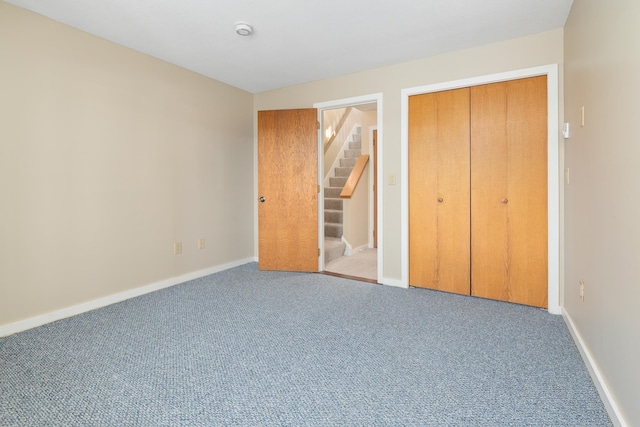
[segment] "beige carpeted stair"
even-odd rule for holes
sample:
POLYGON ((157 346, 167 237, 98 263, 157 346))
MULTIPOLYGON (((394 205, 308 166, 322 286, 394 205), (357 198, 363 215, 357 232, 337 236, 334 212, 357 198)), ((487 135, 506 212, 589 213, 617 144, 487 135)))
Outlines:
POLYGON ((350 136, 350 140, 339 161, 339 166, 334 168, 333 177, 329 177, 329 186, 324 188, 324 210, 325 264, 343 256, 346 245, 342 242, 343 228, 343 201, 339 196, 354 166, 357 159, 361 153, 361 128, 357 127, 354 133, 350 136))

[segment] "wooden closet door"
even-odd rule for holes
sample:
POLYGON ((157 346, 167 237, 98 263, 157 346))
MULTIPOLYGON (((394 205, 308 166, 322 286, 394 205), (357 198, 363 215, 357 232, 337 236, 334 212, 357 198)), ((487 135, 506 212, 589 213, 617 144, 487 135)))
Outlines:
POLYGON ((540 307, 547 307, 547 89, 546 76, 542 76, 474 87, 471 91, 471 267, 472 295, 540 307))
POLYGON ((409 102, 409 285, 469 295, 470 291, 470 232, 469 217, 470 213, 469 150, 469 88, 411 96, 409 102))

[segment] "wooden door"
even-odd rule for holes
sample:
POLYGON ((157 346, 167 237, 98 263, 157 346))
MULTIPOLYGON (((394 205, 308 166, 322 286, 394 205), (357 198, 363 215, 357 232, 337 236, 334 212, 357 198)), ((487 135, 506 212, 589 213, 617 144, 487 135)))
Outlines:
POLYGON ((259 268, 265 270, 305 271, 310 272, 318 271, 319 248, 318 243, 318 144, 317 109, 258 111, 258 236, 259 268))
POLYGON ((469 173, 470 167, 469 88, 410 96, 409 101, 409 285, 470 295, 470 194, 469 173))
POLYGON ((547 89, 546 76, 471 87, 471 213, 472 295, 541 307, 547 307, 547 89))

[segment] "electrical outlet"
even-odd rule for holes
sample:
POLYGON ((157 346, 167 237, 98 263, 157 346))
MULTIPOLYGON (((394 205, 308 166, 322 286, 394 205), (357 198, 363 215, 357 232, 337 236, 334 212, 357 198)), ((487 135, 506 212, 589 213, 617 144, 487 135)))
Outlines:
POLYGON ((205 249, 206 243, 204 238, 202 238, 198 240, 198 248, 201 249, 205 249))
POLYGON ((175 242, 174 245, 174 254, 181 254, 182 252, 182 242, 175 242))
POLYGON ((580 280, 579 283, 579 297, 581 302, 584 302, 584 284, 583 280, 580 280))

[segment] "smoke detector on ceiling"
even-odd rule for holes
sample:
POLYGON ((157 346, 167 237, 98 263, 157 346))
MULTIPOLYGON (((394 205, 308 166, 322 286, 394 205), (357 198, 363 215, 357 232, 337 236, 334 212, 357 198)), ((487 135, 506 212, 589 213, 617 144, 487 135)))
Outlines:
POLYGON ((253 30, 252 26, 244 22, 237 22, 235 26, 235 30, 238 35, 246 37, 247 36, 251 36, 253 32, 253 30))

